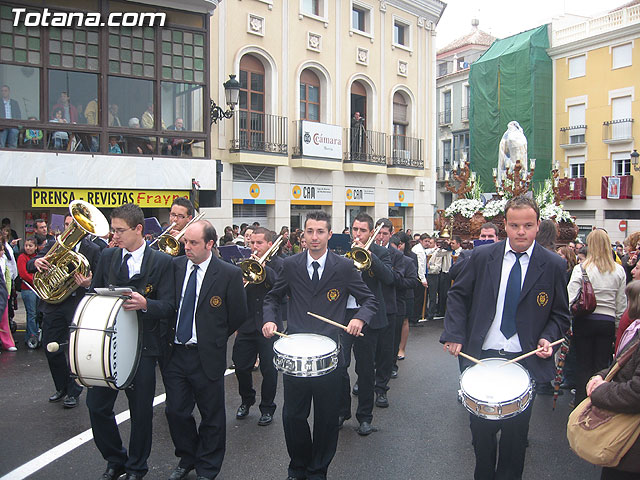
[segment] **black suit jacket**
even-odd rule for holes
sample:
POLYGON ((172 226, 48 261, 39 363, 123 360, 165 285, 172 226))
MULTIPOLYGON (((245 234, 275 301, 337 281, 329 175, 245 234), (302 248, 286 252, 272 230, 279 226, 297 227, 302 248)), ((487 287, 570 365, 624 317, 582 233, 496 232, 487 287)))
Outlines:
POLYGON ((100 249, 100 251, 101 251, 108 247, 108 244, 103 238, 97 237, 93 239, 93 243, 97 245, 100 249))
MULTIPOLYGON (((19 105, 17 101, 13 99, 10 99, 11 111, 12 120, 13 119, 22 119, 21 112, 19 105)), ((0 118, 6 118, 5 115, 4 101, 0 99, 0 118)))
POLYGON ((463 249, 457 259, 456 262, 451 265, 449 272, 451 281, 455 280, 461 271, 466 260, 472 256, 473 250, 465 250, 463 249))
MULTIPOLYGON (((264 298, 268 292, 275 284, 280 273, 283 267, 283 258, 275 255, 266 265, 267 278, 262 284, 248 284, 245 289, 246 290, 248 310, 248 317, 246 322, 242 323, 238 331, 242 333, 253 333, 261 331, 263 324, 263 306, 264 298)), ((277 323, 279 332, 283 330, 282 316, 279 314, 277 323)))
POLYGON ((385 289, 394 288, 395 277, 392 268, 392 259, 389 250, 374 243, 370 245, 371 260, 372 262, 369 270, 363 271, 361 275, 363 280, 369 289, 374 295, 378 302, 378 308, 376 314, 369 324, 369 328, 379 329, 384 328, 389 325, 387 316, 388 312, 387 298, 385 294, 385 289))
POLYGON ((401 265, 403 262, 403 253, 389 245, 386 247, 389 251, 392 265, 392 269, 394 276, 394 284, 384 289, 385 291, 385 302, 388 306, 391 302, 396 308, 394 310, 387 307, 387 314, 396 314, 401 313, 400 308, 404 306, 404 301, 397 299, 398 295, 397 290, 403 276, 403 269, 401 265))
MULTIPOLYGON (((228 338, 247 319, 247 305, 241 270, 237 267, 221 260, 212 254, 211 259, 201 286, 196 307, 195 317, 198 353, 204 370, 209 379, 215 380, 223 377, 226 369, 226 351, 228 338)), ((188 260, 186 256, 174 258, 175 294, 176 313, 179 309, 188 260)), ((167 339, 170 356, 174 345, 177 318, 175 314, 169 324, 167 339)))
POLYGON ((348 295, 352 295, 361 306, 354 316, 368 324, 372 321, 378 306, 377 300, 362 280, 360 273, 355 268, 352 261, 328 251, 323 273, 316 288, 314 290, 307 268, 307 252, 303 252, 284 259, 282 272, 275 285, 264 298, 263 322, 277 322, 281 301, 287 295, 291 296, 288 303, 288 333, 315 333, 328 336, 338 343, 340 329, 308 315, 307 311, 319 314, 344 325, 348 295))
MULTIPOLYGON (((77 305, 88 290, 80 286, 66 299, 62 302, 58 304, 52 304, 42 301, 38 301, 38 309, 44 313, 50 313, 61 308, 66 310, 72 315, 77 305)), ((91 271, 95 273, 101 253, 99 247, 92 242, 87 236, 81 240, 80 244, 79 253, 83 255, 89 263, 91 271)), ((56 239, 49 239, 44 248, 33 258, 27 262, 26 268, 29 273, 34 273, 38 271, 35 265, 35 260, 46 255, 56 242, 56 239)))
POLYGON ((140 273, 132 277, 123 285, 117 284, 117 275, 122 259, 122 248, 108 248, 103 251, 92 281, 91 291, 99 287, 108 287, 112 285, 118 287, 130 287, 147 298, 147 309, 145 313, 141 310, 136 311, 139 321, 143 323, 142 355, 149 356, 160 356, 163 351, 163 338, 166 333, 169 320, 175 318, 174 284, 172 257, 162 252, 156 251, 145 246, 144 255, 140 273))
POLYGON ((396 294, 398 306, 398 314, 406 316, 409 312, 406 311, 406 298, 413 298, 413 291, 419 284, 417 273, 417 262, 414 262, 412 258, 406 255, 401 255, 397 268, 395 270, 399 275, 396 281, 396 294))
MULTIPOLYGON (((496 243, 474 249, 473 255, 465 261, 465 265, 448 293, 447 308, 444 323, 444 331, 439 340, 443 343, 448 341, 462 344, 464 352, 477 358, 481 355, 482 345, 495 315, 503 259, 506 241, 496 243)), ((516 327, 523 353, 536 349, 539 338, 544 338, 552 342, 563 337, 569 325, 568 295, 565 280, 565 262, 559 255, 535 244, 528 266, 516 313, 516 327)), ((543 359, 534 355, 522 361, 536 381, 549 382, 555 376, 555 365, 553 357, 543 359)))

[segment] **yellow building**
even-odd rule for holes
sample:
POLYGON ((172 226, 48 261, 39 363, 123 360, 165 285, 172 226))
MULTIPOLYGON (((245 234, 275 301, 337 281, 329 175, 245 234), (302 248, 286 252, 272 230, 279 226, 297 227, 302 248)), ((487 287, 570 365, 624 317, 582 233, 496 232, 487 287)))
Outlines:
POLYGON ((341 231, 361 209, 376 217, 391 217, 400 227, 423 231, 432 228, 434 195, 432 174, 435 156, 435 27, 446 5, 438 0, 243 0, 226 0, 220 3, 211 21, 211 98, 223 105, 223 83, 231 73, 241 82, 240 101, 232 120, 221 120, 212 132, 212 156, 223 161, 221 206, 213 215, 225 224, 257 221, 275 230, 284 225, 301 228, 307 211, 322 208, 333 216, 333 231, 341 231))
POLYGON ((552 25, 552 47, 548 50, 554 65, 554 155, 559 164, 560 176, 570 178, 563 182, 570 197, 563 204, 576 218, 583 238, 593 227, 605 227, 613 240, 622 240, 626 235, 620 225, 622 220, 628 221, 628 231, 640 230, 640 205, 637 198, 640 193, 640 165, 634 167, 632 154, 637 147, 635 137, 640 135, 640 128, 635 120, 640 116, 640 104, 635 97, 635 87, 640 85, 640 3, 595 18, 552 25))

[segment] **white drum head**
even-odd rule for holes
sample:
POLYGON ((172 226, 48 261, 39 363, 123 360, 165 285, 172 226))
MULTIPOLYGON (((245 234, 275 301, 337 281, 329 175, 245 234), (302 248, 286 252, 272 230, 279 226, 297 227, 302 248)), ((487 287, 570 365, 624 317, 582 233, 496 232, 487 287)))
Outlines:
POLYGON ((292 334, 287 337, 280 338, 274 344, 274 350, 281 354, 296 357, 302 357, 309 358, 320 357, 334 352, 337 348, 337 343, 330 338, 320 335, 314 334, 300 333, 298 334, 292 334))
POLYGON ((503 365, 507 360, 496 358, 484 359, 481 364, 474 365, 463 372, 460 381, 461 387, 465 394, 479 401, 491 403, 504 402, 518 398, 529 389, 530 379, 528 372, 518 363, 503 365))

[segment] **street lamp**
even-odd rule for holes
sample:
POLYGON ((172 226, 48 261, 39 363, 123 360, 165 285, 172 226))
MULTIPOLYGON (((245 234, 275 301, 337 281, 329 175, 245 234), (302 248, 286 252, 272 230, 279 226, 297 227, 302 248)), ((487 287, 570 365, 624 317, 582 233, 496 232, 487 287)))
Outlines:
POLYGON ((233 116, 235 106, 237 105, 239 96, 240 84, 236 79, 236 75, 231 74, 228 81, 222 84, 225 90, 225 100, 229 108, 226 112, 211 99, 210 102, 210 116, 211 122, 215 123, 219 120, 224 118, 229 119, 233 116))
POLYGON ((640 171, 639 159, 640 155, 637 151, 635 148, 631 154, 630 153, 631 161, 635 171, 640 171))

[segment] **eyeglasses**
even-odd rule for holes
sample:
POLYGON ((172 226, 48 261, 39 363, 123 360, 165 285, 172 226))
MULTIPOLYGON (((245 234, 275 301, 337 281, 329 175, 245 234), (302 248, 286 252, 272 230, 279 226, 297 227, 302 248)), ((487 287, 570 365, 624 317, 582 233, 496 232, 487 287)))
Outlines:
POLYGON ((110 231, 112 234, 120 236, 125 232, 129 230, 134 230, 131 228, 117 228, 115 229, 110 229, 110 231))
POLYGON ((182 220, 186 219, 187 217, 187 216, 180 214, 170 213, 169 216, 171 218, 176 218, 182 220))

